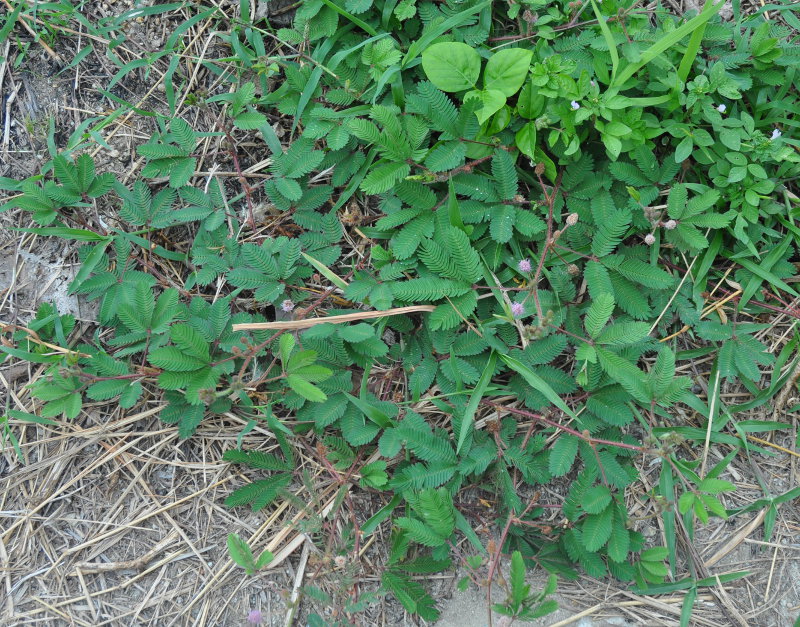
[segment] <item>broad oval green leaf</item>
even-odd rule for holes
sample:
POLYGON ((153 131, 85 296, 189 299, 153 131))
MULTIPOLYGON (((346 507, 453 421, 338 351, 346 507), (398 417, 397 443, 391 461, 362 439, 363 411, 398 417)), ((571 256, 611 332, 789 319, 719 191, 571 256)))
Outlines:
POLYGON ((495 113, 501 109, 506 104, 506 98, 500 90, 487 90, 479 91, 476 90, 468 92, 465 96, 465 100, 476 99, 481 100, 483 107, 475 112, 479 122, 483 124, 495 113))
POLYGON ((480 56, 476 50, 464 43, 452 42, 442 42, 429 46, 422 54, 422 65, 427 77, 436 87, 446 92, 456 92, 474 88, 479 78, 481 62, 480 56))
POLYGON ((531 50, 517 48, 502 50, 496 53, 488 60, 484 73, 484 90, 497 90, 501 92, 507 97, 513 96, 522 86, 528 74, 533 53, 531 50))
POLYGON ((517 112, 524 118, 531 120, 535 119, 543 112, 545 103, 545 97, 538 92, 538 87, 533 84, 529 79, 522 89, 517 100, 517 112))
POLYGON ((516 133, 515 141, 517 148, 525 155, 531 159, 535 159, 537 131, 535 122, 531 121, 524 126, 516 133))

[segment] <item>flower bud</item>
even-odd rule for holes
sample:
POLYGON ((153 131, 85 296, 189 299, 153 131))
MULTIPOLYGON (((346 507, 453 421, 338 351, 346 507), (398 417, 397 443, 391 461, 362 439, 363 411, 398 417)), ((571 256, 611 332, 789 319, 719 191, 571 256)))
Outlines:
POLYGON ((571 213, 566 219, 566 224, 569 226, 573 226, 578 223, 579 217, 577 213, 571 213))
POLYGON ((206 405, 211 405, 216 399, 216 394, 214 388, 209 388, 205 389, 201 389, 198 393, 198 397, 201 402, 206 405))

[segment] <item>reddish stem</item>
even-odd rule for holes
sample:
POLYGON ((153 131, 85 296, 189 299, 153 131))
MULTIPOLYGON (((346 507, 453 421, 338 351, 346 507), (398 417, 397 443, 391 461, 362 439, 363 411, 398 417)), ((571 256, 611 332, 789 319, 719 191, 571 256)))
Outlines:
POLYGON ((591 437, 574 429, 567 427, 544 416, 527 411, 501 405, 488 400, 482 400, 481 403, 510 413, 535 419, 548 425, 578 437, 591 445, 597 444, 601 444, 642 452, 649 450, 644 447, 618 442, 591 437))

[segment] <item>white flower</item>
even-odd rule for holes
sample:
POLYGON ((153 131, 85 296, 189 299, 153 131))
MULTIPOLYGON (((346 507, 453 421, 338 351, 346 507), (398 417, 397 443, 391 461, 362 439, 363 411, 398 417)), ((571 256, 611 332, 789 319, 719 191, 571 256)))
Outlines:
POLYGON ((781 131, 779 129, 775 128, 772 133, 770 140, 775 140, 781 137, 782 135, 781 131))
POLYGON ((664 228, 668 230, 672 230, 676 228, 677 226, 677 222, 673 219, 669 220, 663 224, 664 228))
POLYGON ((593 88, 594 86, 595 88, 596 84, 594 80, 590 80, 590 84, 593 88))
POLYGON ((721 104, 716 107, 716 108, 719 113, 725 113, 727 108, 725 104, 721 104))
POLYGON ((653 234, 647 234, 644 240, 647 245, 650 246, 655 243, 655 238, 653 234))
POLYGON ((573 110, 577 110, 580 108, 580 104, 576 101, 572 100, 570 104, 573 110))

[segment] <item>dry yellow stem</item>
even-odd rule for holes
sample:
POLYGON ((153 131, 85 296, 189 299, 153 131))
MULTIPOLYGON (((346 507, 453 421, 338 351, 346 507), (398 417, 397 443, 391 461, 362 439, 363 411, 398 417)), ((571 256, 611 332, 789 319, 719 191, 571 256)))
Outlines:
POLYGON ((303 320, 269 322, 265 323, 242 323, 233 325, 233 331, 248 330, 294 330, 303 329, 326 323, 337 324, 354 321, 420 312, 432 312, 436 307, 432 305, 417 305, 378 311, 363 312, 303 320))

